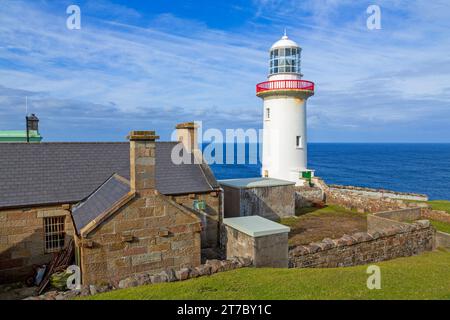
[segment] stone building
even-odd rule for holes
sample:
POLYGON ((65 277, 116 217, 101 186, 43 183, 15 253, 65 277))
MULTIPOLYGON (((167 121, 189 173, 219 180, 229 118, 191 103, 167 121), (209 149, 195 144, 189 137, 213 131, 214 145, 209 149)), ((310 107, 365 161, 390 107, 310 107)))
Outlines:
MULTIPOLYGON (((82 267, 84 281, 99 281, 109 274, 121 275, 146 269, 200 263, 200 248, 217 247, 219 239, 218 235, 222 198, 221 190, 209 167, 201 161, 175 164, 171 159, 175 151, 185 156, 188 141, 178 142, 165 142, 147 141, 148 132, 133 132, 129 143, 8 143, 0 144, 0 175, 1 179, 0 190, 0 283, 22 280, 32 274, 32 266, 48 263, 53 253, 64 247, 70 237, 75 237, 79 246, 77 259, 82 267), (89 275, 92 270, 99 274, 98 278, 89 275), (125 259, 115 259, 121 253, 125 259), (135 235, 130 230, 139 230, 135 235)), ((179 126, 196 134, 192 122, 179 126)))
POLYGON ((227 218, 245 216, 258 215, 271 220, 279 220, 284 217, 295 216, 295 182, 288 181, 271 178, 245 178, 243 179, 236 179, 220 180, 219 182, 224 191, 225 202, 224 203, 224 217, 227 218))

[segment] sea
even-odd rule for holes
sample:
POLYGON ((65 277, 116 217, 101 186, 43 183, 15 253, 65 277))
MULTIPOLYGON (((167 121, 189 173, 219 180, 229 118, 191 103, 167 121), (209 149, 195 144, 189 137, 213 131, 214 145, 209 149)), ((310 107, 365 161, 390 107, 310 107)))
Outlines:
MULTIPOLYGON (((322 178, 327 183, 385 189, 395 191, 425 194, 429 196, 430 200, 450 200, 450 144, 418 143, 372 143, 368 144, 360 143, 308 143, 308 167, 315 170, 315 175, 322 178)), ((260 145, 240 144, 234 144, 234 155, 227 154, 227 145, 215 145, 216 150, 222 150, 223 163, 228 164, 212 163, 211 167, 217 179, 226 179, 256 177, 261 176, 261 163, 258 156, 260 145), (238 163, 238 148, 245 148, 245 158, 238 163)), ((204 142, 203 146, 204 150, 208 144, 204 142)))

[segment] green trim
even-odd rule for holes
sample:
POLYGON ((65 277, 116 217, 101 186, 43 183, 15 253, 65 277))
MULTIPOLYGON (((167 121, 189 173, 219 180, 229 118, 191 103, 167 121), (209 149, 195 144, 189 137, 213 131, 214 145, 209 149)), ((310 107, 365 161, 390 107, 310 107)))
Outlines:
MULTIPOLYGON (((3 142, 25 142, 27 141, 27 137, 26 130, 2 130, 4 131, 0 131, 0 143, 3 142)), ((43 138, 38 131, 33 130, 29 130, 29 141, 32 142, 40 142, 43 138)))

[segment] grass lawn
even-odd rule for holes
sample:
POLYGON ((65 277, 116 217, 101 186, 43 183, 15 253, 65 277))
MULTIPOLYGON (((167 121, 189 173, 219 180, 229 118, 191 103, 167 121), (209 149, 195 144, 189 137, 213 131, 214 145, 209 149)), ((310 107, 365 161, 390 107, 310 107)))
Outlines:
POLYGON ((326 238, 338 238, 346 234, 351 234, 367 230, 367 223, 366 214, 353 211, 334 205, 329 205, 322 208, 302 208, 296 212, 296 216, 282 219, 281 223, 290 227, 291 231, 289 234, 289 245, 308 244, 312 242, 320 241, 326 238))
POLYGON ((435 229, 442 232, 449 233, 450 235, 450 224, 448 223, 434 220, 430 220, 430 222, 435 229))
POLYGON ((231 300, 248 299, 450 299, 450 252, 444 251, 435 251, 412 257, 403 258, 377 263, 381 270, 381 290, 370 290, 365 286, 368 276, 366 272, 367 266, 360 266, 344 268, 320 269, 262 269, 248 268, 219 273, 208 277, 203 277, 186 281, 143 286, 134 288, 118 290, 85 298, 88 299, 227 299, 231 300))
POLYGON ((431 205, 433 210, 448 211, 446 212, 450 213, 450 201, 442 200, 435 200, 431 201, 426 202, 431 205))

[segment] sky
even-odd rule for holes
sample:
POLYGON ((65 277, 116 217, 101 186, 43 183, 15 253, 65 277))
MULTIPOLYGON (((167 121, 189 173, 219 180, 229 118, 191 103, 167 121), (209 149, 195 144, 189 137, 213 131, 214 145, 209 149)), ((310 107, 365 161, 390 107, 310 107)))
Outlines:
POLYGON ((28 112, 34 112, 40 119, 40 129, 45 141, 123 141, 130 130, 156 130, 163 140, 168 140, 177 122, 202 121, 203 129, 262 128, 262 101, 255 96, 255 84, 267 80, 269 47, 285 32, 302 47, 302 71, 305 79, 316 83, 315 95, 308 100, 308 138, 310 142, 450 142, 450 9, 450 2, 446 0, 378 0, 270 0, 228 1, 188 0, 116 1, 0 0, 0 130, 24 129, 25 97, 28 97, 28 112), (81 10, 81 30, 69 30, 66 25, 68 5, 77 4, 81 10), (365 9, 374 4, 381 8, 381 30, 368 30, 366 23, 369 16, 365 9))

